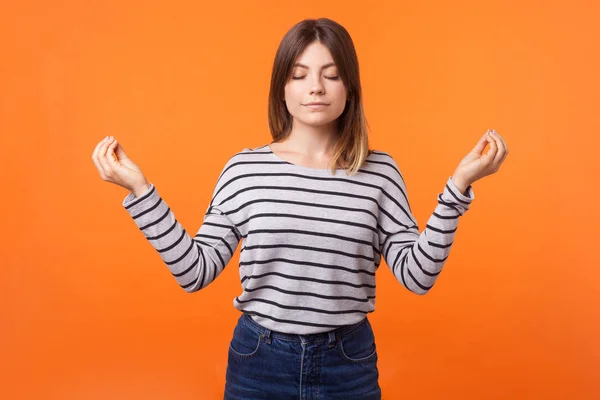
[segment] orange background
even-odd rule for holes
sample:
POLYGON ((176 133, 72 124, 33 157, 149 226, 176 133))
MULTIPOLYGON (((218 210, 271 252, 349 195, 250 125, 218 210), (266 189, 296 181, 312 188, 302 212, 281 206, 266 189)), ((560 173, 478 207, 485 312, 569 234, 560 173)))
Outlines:
POLYGON ((102 180, 91 159, 96 142, 112 134, 155 185, 188 232, 197 232, 219 173, 229 157, 244 148, 268 144, 267 101, 272 64, 279 41, 293 24, 305 18, 328 17, 347 27, 357 48, 372 148, 390 152, 398 162, 407 184, 411 206, 422 231, 449 176, 487 128, 495 128, 505 139, 511 152, 499 172, 474 183, 475 201, 460 223, 451 254, 435 287, 425 296, 415 296, 402 287, 383 262, 378 273, 377 311, 370 315, 378 344, 380 379, 384 399, 591 399, 600 397, 598 199, 599 11, 593 1, 527 2, 398 2, 280 2, 276 1, 200 2, 104 1, 102 5, 72 1, 4 3, 0 17, 0 108, 2 203, 2 247, 0 275, 0 394, 1 398, 96 399, 222 399, 229 342, 239 313, 232 303, 241 290, 238 273, 239 247, 225 272, 205 289, 190 296, 183 291, 121 205, 127 190, 102 180))

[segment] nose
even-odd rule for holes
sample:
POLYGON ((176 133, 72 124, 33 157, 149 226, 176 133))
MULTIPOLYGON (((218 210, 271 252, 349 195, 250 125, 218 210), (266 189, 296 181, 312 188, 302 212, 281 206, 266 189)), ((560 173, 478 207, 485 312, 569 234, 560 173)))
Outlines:
POLYGON ((311 92, 310 90, 311 95, 318 93, 318 94, 322 94, 324 91, 324 87, 321 81, 320 77, 315 77, 317 78, 314 78, 312 83, 311 84, 311 92))

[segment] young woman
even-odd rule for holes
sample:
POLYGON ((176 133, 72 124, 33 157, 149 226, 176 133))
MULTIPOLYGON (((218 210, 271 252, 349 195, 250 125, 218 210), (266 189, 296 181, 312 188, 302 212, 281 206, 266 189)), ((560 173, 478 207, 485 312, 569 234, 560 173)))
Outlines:
POLYGON ((487 131, 447 180, 424 231, 420 232, 408 202, 405 184, 397 164, 388 152, 369 150, 356 51, 347 30, 329 18, 301 21, 286 33, 275 55, 269 99, 269 125, 273 142, 239 151, 228 160, 219 177, 202 224, 197 234, 192 238, 177 221, 171 209, 112 136, 97 144, 92 157, 103 179, 131 190, 122 203, 141 231, 158 252, 182 289, 190 293, 206 287, 223 271, 241 240, 239 269, 242 292, 232 303, 241 313, 229 346, 225 399, 381 399, 375 339, 367 314, 375 310, 375 272, 383 258, 402 287, 421 296, 429 291, 436 280, 450 252, 459 218, 467 211, 474 197, 471 183, 497 171, 509 152, 503 139, 493 131, 487 131), (482 154, 488 142, 491 150, 482 154))

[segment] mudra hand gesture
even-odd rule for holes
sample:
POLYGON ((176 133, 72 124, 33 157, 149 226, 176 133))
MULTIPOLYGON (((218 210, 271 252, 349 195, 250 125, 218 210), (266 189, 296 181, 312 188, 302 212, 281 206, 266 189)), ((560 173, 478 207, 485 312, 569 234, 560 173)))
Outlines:
POLYGON ((508 154, 508 148, 503 138, 493 130, 488 130, 466 157, 463 158, 454 172, 452 180, 462 193, 474 182, 486 176, 497 172, 500 166, 503 162, 508 154), (482 154, 488 142, 490 145, 490 149, 486 154, 482 154))
POLYGON ((128 157, 123 148, 113 136, 107 136, 97 144, 92 155, 94 163, 101 177, 105 181, 110 182, 123 187, 134 193, 136 197, 140 194, 148 190, 150 185, 146 178, 138 166, 128 157))

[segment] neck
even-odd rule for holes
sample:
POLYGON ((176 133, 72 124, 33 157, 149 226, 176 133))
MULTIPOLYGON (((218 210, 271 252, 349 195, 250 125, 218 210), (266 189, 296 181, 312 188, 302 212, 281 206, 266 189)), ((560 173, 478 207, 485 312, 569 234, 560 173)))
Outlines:
POLYGON ((289 136, 284 140, 287 144, 301 154, 313 157, 331 156, 333 149, 339 138, 339 135, 337 131, 338 125, 336 120, 324 125, 316 126, 299 123, 295 119, 289 136))

